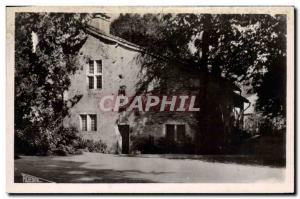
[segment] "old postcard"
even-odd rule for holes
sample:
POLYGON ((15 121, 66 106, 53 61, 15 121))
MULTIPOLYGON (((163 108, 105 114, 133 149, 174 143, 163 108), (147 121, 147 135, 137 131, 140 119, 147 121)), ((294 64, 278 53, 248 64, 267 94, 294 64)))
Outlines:
POLYGON ((294 193, 294 7, 288 7, 70 7, 30 7, 7 7, 7 106, 7 192, 12 193, 294 193))

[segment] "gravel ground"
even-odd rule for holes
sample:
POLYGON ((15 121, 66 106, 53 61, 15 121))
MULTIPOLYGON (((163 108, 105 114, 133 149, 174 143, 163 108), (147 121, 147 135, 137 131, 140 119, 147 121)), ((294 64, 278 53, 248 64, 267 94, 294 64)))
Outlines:
POLYGON ((85 153, 81 155, 60 157, 56 156, 49 157, 27 156, 23 156, 15 160, 15 182, 22 182, 21 173, 24 173, 59 183, 149 183, 153 182, 168 183, 235 183, 272 182, 278 182, 284 180, 284 168, 274 168, 266 166, 250 165, 231 163, 205 161, 200 159, 190 158, 184 159, 167 156, 153 155, 142 155, 138 157, 132 157, 107 154, 91 153, 85 153))

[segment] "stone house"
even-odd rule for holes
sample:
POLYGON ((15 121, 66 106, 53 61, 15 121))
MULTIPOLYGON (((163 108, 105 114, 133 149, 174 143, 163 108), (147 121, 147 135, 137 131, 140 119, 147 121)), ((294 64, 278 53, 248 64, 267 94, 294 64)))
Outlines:
MULTIPOLYGON (((135 96, 137 91, 136 87, 142 77, 143 72, 141 64, 137 58, 144 52, 140 47, 123 39, 114 36, 109 34, 109 22, 99 18, 93 20, 88 30, 89 36, 79 52, 77 72, 71 76, 71 85, 69 89, 65 94, 65 98, 70 99, 76 96, 81 96, 80 100, 69 110, 69 116, 64 119, 64 126, 68 127, 73 126, 77 128, 84 139, 101 140, 106 143, 111 153, 121 152, 122 153, 132 153, 135 149, 136 139, 145 139, 151 144, 155 145, 161 138, 181 144, 188 138, 190 143, 194 143, 198 131, 197 113, 188 111, 174 112, 141 112, 111 111, 105 112, 100 109, 99 101, 105 96, 110 95, 116 96, 126 93, 127 96, 135 96)), ((234 109, 239 108, 239 118, 242 114, 245 99, 235 92, 238 88, 231 86, 226 86, 224 81, 211 77, 209 80, 210 88, 207 94, 222 99, 221 109, 226 110, 222 112, 220 118, 222 118, 222 131, 228 134, 232 125, 231 120, 234 109), (214 96, 216 92, 220 95, 214 96)), ((176 94, 187 92, 186 94, 190 95, 197 92, 200 84, 196 75, 188 71, 179 68, 169 72, 173 74, 174 82, 170 82, 170 86, 182 84, 190 86, 187 91, 176 91, 176 94), (180 82, 180 77, 188 77, 180 82)), ((211 119, 212 123, 206 120, 211 126, 216 119, 211 119)), ((225 139, 222 133, 221 139, 225 139)), ((183 153, 179 149, 178 153, 183 153)))

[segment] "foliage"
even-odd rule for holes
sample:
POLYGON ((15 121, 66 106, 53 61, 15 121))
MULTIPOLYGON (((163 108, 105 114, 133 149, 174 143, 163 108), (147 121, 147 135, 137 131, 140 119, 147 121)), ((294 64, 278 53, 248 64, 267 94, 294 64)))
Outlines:
POLYGON ((56 119, 64 113, 65 109, 63 98, 64 91, 67 90, 70 84, 69 74, 72 74, 76 69, 76 56, 82 44, 84 43, 86 36, 83 30, 83 21, 86 15, 72 14, 42 13, 16 13, 16 52, 15 56, 16 60, 16 65, 15 82, 16 88, 15 92, 16 100, 16 129, 24 127, 23 122, 26 121, 28 123, 43 122, 47 123, 56 119), (34 53, 33 46, 31 36, 33 32, 37 34, 38 42, 34 53))
POLYGON ((48 128, 45 128, 45 132, 43 132, 44 128, 40 128, 36 129, 36 126, 31 126, 24 131, 17 131, 15 138, 15 149, 17 154, 34 155, 60 155, 77 154, 82 151, 92 152, 107 153, 107 145, 99 139, 99 141, 87 140, 80 137, 77 128, 73 127, 69 128, 65 128, 61 126, 55 130, 48 130, 48 128))
POLYGON ((164 137, 155 138, 152 136, 147 137, 145 136, 134 136, 130 139, 132 139, 132 148, 131 146, 132 151, 138 151, 142 153, 143 154, 170 154, 174 153, 181 154, 190 154, 194 153, 194 146, 191 138, 187 136, 186 136, 184 140, 180 142, 178 141, 170 140, 164 137))
POLYGON ((15 139, 15 149, 17 154, 36 155, 48 155, 53 153, 61 155, 64 154, 73 154, 75 151, 74 147, 79 139, 78 132, 76 128, 65 128, 61 126, 54 131, 43 127, 34 126, 30 126, 24 130, 16 132, 15 139))
POLYGON ((266 116, 262 116, 262 114, 260 114, 256 113, 256 114, 247 115, 245 118, 244 122, 245 124, 245 128, 244 128, 247 132, 249 134, 253 134, 251 135, 257 134, 261 134, 259 135, 266 134, 273 134, 279 131, 280 130, 285 129, 286 122, 284 117, 278 117, 270 118, 266 116))
POLYGON ((77 149, 86 149, 90 152, 106 153, 108 152, 107 150, 107 146, 103 141, 99 140, 97 141, 85 139, 80 138, 78 141, 77 145, 76 146, 77 149))
MULTIPOLYGON (((64 93, 68 88, 70 84, 70 75, 76 71, 78 65, 76 57, 79 50, 85 41, 86 37, 84 30, 86 24, 89 19, 89 15, 85 14, 75 14, 71 13, 67 14, 59 13, 16 13, 15 36, 15 119, 15 128, 17 140, 25 142, 33 147, 33 151, 38 151, 42 153, 51 148, 53 136, 57 136, 53 129, 62 122, 63 117, 67 114, 67 109, 66 102, 63 98, 64 93), (37 41, 33 43, 32 36, 37 34, 37 41)), ((62 138, 62 142, 67 141, 62 138)))
POLYGON ((173 61, 179 60, 197 71, 208 71, 213 75, 219 77, 224 77, 234 83, 240 85, 249 93, 257 93, 258 97, 258 109, 270 117, 285 116, 285 105, 286 44, 286 15, 276 15, 274 16, 262 14, 254 15, 248 14, 244 15, 232 14, 198 14, 157 14, 153 15, 149 14, 144 15, 134 14, 121 14, 112 24, 111 32, 116 35, 145 47, 150 52, 157 53, 163 57, 168 57, 168 64, 164 65, 157 59, 146 58, 145 65, 149 76, 145 80, 146 84, 157 78, 161 81, 160 88, 165 84, 163 75, 163 71, 175 68, 173 61))

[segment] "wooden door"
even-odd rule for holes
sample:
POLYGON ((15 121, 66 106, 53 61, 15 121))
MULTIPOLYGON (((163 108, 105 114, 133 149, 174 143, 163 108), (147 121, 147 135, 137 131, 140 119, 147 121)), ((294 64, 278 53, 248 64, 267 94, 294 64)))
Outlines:
POLYGON ((129 152, 129 125, 118 125, 118 128, 122 138, 122 153, 124 154, 128 154, 129 152))

